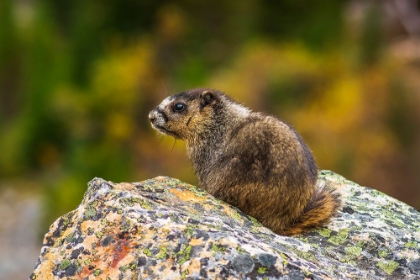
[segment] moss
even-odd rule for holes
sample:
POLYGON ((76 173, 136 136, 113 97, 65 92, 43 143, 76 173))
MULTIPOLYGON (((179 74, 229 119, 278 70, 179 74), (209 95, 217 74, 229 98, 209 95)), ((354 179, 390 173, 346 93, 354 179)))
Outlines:
POLYGON ((397 262, 390 260, 392 261, 381 261, 377 263, 377 266, 383 270, 383 271, 389 275, 391 275, 393 272, 399 265, 397 262))

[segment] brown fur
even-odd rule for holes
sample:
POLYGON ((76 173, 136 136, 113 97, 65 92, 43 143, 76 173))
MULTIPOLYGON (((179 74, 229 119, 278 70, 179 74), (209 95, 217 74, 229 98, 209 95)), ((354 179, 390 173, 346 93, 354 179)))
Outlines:
POLYGON ((316 189, 317 169, 313 156, 301 138, 294 129, 277 118, 248 110, 219 91, 207 89, 193 89, 167 98, 154 110, 149 115, 153 127, 163 133, 185 140, 189 157, 199 181, 199 186, 218 198, 237 207, 244 212, 256 218, 264 225, 279 234, 290 235, 302 233, 312 228, 325 225, 336 212, 340 205, 339 195, 335 192, 325 189, 316 189))

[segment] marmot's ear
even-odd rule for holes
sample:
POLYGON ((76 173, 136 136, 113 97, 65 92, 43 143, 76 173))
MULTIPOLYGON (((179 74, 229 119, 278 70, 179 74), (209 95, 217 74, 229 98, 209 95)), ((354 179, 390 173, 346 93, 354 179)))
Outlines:
POLYGON ((200 103, 201 107, 204 107, 213 103, 217 100, 217 98, 214 93, 213 93, 210 91, 203 91, 200 95, 200 103))

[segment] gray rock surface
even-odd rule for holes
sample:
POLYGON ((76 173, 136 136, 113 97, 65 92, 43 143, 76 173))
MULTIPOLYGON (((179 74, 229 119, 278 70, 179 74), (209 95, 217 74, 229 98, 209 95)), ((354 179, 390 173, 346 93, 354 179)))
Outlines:
POLYGON ((81 205, 75 210, 59 218, 45 236, 43 247, 31 279, 208 279, 409 279, 420 279, 420 213, 415 209, 380 192, 360 186, 330 171, 321 171, 317 185, 335 188, 343 195, 344 205, 339 214, 327 227, 316 229, 304 235, 292 237, 280 236, 261 226, 257 221, 234 208, 214 198, 198 188, 167 177, 161 177, 137 183, 123 183, 117 184, 96 178, 91 181, 81 205))

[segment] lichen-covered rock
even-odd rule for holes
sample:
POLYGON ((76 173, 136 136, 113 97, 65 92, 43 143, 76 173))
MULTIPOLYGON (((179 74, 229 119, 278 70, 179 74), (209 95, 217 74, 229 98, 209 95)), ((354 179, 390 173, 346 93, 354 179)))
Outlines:
POLYGON ((280 236, 261 226, 257 221, 195 187, 170 178, 160 177, 138 183, 113 183, 97 178, 91 181, 81 205, 75 210, 63 216, 56 221, 45 236, 44 243, 38 262, 30 279, 249 279, 420 279, 420 213, 407 205, 377 191, 359 186, 329 171, 321 171, 317 185, 337 188, 343 196, 344 204, 339 214, 327 227, 314 230, 304 235, 293 237, 280 236))

